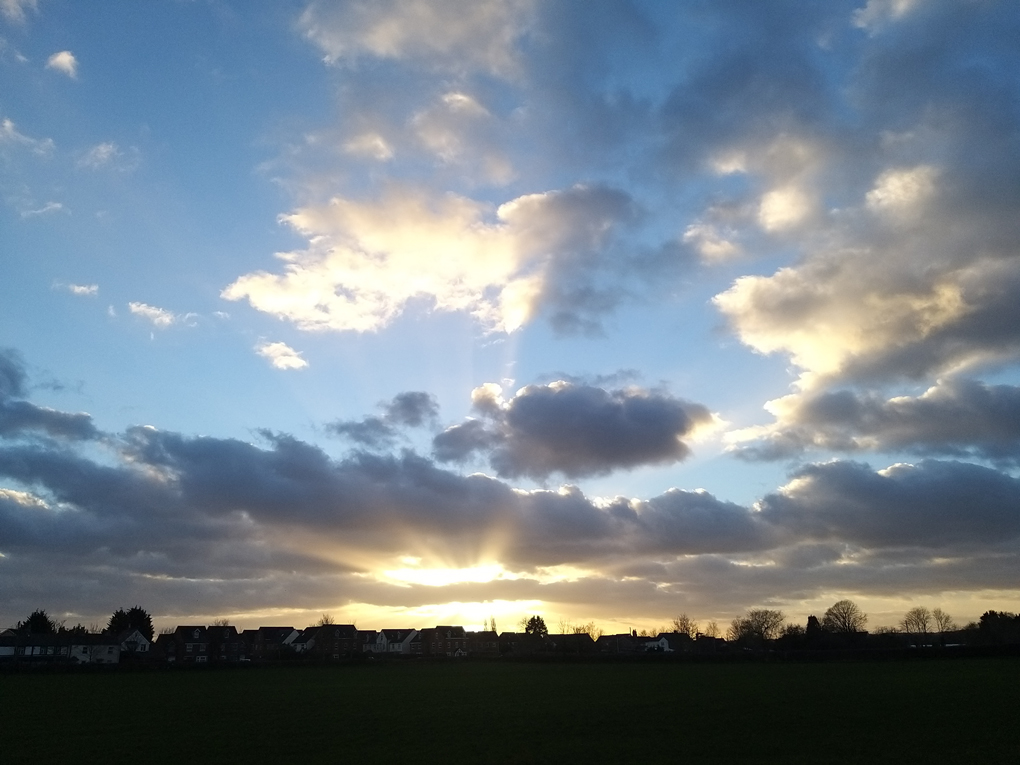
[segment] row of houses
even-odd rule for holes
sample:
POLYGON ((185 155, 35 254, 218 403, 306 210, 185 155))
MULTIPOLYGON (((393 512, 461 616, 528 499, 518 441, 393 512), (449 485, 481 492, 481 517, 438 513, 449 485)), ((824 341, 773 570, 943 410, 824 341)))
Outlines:
POLYGON ((649 652, 704 652, 714 649, 709 638, 694 640, 684 634, 664 633, 654 638, 628 634, 600 636, 596 641, 586 633, 542 636, 524 633, 465 630, 462 626, 442 625, 426 629, 361 630, 349 625, 319 625, 300 630, 290 627, 268 627, 239 631, 230 625, 178 626, 174 631, 158 635, 153 643, 137 630, 129 630, 116 636, 104 634, 19 635, 10 631, 0 635, 0 662, 24 663, 117 664, 126 661, 162 662, 179 665, 227 664, 304 658, 321 662, 362 656, 459 657, 496 657, 504 655, 569 654, 637 654, 649 652))

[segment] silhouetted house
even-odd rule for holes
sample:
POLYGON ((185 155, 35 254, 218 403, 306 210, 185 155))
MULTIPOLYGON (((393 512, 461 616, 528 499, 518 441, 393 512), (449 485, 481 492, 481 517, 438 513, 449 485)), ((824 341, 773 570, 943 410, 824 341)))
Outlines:
POLYGON ((440 626, 422 631, 422 655, 433 656, 462 657, 467 655, 467 638, 464 628, 460 626, 440 626))
POLYGON ((698 654, 711 655, 727 651, 729 647, 726 640, 722 638, 708 636, 698 633, 694 642, 694 652, 698 654))
POLYGON ((34 664, 38 665, 66 663, 70 661, 70 653, 71 649, 70 636, 66 635, 36 634, 20 635, 13 639, 14 645, 14 662, 20 664, 34 664))
POLYGON ((305 639, 303 652, 310 657, 320 660, 335 660, 356 654, 360 648, 358 637, 358 631, 354 625, 321 625, 316 627, 310 627, 301 634, 305 639))
POLYGON ((16 634, 11 630, 6 630, 0 634, 0 663, 13 662, 18 641, 16 634))
POLYGON ((248 659, 247 646, 235 627, 227 625, 215 625, 207 628, 207 635, 209 642, 209 661, 221 663, 234 663, 248 659))
POLYGON ((276 660, 293 653, 292 642, 300 635, 299 631, 292 627, 261 627, 256 630, 244 630, 241 634, 241 639, 246 644, 248 657, 258 660, 276 660))
POLYGON ((527 656, 543 652, 547 649, 545 638, 540 635, 527 633, 505 632, 499 635, 498 642, 499 650, 501 655, 518 656, 527 656))
POLYGON ((543 651, 567 655, 580 655, 593 653, 596 649, 596 644, 589 633, 576 633, 552 634, 545 636, 543 643, 543 651))
POLYGON ((468 655, 474 657, 498 657, 500 654, 498 635, 493 631, 488 631, 470 632, 465 632, 466 638, 466 650, 468 655))
POLYGON ((634 632, 611 635, 602 635, 596 642, 596 648, 600 653, 611 654, 640 654, 644 652, 646 644, 654 642, 654 638, 638 637, 634 632))
MULTIPOLYGON (((113 636, 105 634, 83 634, 70 637, 70 661, 79 664, 119 664, 123 650, 121 636, 113 636)), ((144 636, 140 637, 148 643, 144 636)))
POLYGON ((182 664, 207 664, 210 660, 210 641, 205 626, 178 626, 173 633, 163 634, 157 637, 156 644, 157 648, 167 662, 182 664))
POLYGON ((689 635, 682 633, 660 633, 657 637, 648 641, 645 645, 645 650, 649 651, 667 653, 689 653, 693 651, 694 645, 694 641, 689 635))
POLYGON ((411 655, 411 643, 419 631, 415 629, 382 629, 377 635, 374 652, 379 654, 402 655, 411 655))
POLYGON ((130 628, 118 634, 115 638, 120 647, 122 657, 128 655, 139 658, 147 658, 151 652, 152 643, 137 628, 130 628))
POLYGON ((358 630, 357 635, 358 651, 365 653, 369 653, 374 652, 377 641, 378 635, 377 631, 373 630, 358 630))

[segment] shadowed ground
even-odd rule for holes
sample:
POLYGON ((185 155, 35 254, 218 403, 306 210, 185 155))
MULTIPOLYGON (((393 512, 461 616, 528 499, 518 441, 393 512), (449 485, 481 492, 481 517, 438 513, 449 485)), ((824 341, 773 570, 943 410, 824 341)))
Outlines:
POLYGON ((304 758, 377 761, 382 758, 413 758, 416 763, 530 763, 687 761, 697 763, 841 763, 1020 762, 1020 659, 1000 658, 872 663, 769 664, 401 662, 324 667, 282 667, 222 670, 0 675, 0 760, 10 763, 294 762, 304 758))

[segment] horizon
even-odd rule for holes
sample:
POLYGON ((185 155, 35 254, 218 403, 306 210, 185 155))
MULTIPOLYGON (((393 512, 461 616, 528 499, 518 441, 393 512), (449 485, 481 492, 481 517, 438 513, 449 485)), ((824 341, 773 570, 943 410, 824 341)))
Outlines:
POLYGON ((1020 5, 1002 0, 849 0, 758 4, 545 0, 421 0, 75 4, 67 0, 0 0, 0 626, 41 609, 69 623, 104 623, 114 609, 140 603, 158 624, 229 620, 233 626, 313 621, 326 611, 345 624, 512 624, 532 614, 621 633, 664 625, 679 613, 724 627, 751 608, 779 609, 797 624, 848 597, 878 626, 894 626, 912 606, 942 607, 963 625, 989 610, 1020 612, 1020 96, 1020 5))

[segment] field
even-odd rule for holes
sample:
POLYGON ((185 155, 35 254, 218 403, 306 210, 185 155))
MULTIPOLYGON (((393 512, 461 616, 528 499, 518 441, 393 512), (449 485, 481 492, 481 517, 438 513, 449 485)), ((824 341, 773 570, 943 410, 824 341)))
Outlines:
POLYGON ((484 763, 665 762, 718 763, 1010 763, 1020 763, 1020 659, 999 658, 871 663, 782 664, 774 663, 718 664, 642 663, 543 664, 486 662, 379 662, 333 667, 281 667, 222 670, 0 675, 0 763, 244 763, 323 761, 484 763))

